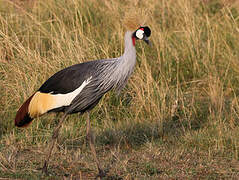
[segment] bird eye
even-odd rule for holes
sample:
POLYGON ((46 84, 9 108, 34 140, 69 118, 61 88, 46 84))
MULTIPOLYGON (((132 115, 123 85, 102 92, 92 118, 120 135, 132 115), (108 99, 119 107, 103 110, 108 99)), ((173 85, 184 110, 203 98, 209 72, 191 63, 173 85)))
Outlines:
POLYGON ((143 39, 143 38, 144 34, 143 36, 144 32, 144 31, 140 29, 139 28, 136 32, 136 37, 139 39, 143 39))

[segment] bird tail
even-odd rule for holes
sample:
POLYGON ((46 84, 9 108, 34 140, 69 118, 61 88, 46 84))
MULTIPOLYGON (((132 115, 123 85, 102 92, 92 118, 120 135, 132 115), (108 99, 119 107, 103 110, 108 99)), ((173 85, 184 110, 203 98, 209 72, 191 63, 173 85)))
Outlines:
POLYGON ((32 122, 33 118, 31 117, 30 117, 28 109, 29 109, 29 105, 33 96, 34 96, 34 94, 24 102, 17 112, 15 119, 15 126, 20 127, 26 127, 32 122))

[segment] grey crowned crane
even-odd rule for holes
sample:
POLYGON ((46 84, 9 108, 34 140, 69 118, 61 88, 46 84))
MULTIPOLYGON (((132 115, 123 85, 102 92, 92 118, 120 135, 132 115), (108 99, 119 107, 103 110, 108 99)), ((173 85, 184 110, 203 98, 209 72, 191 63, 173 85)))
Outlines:
POLYGON ((98 169, 99 175, 103 174, 101 166, 97 158, 90 125, 89 111, 96 106, 104 94, 113 89, 120 91, 125 85, 128 79, 132 73, 136 63, 136 53, 135 44, 136 40, 142 40, 149 44, 148 36, 149 37, 151 33, 150 27, 145 26, 141 26, 137 24, 130 18, 126 23, 127 30, 124 37, 125 43, 125 47, 123 55, 117 58, 96 60, 82 63, 71 66, 59 71, 52 76, 31 96, 26 100, 17 112, 15 120, 15 125, 18 127, 26 127, 31 123, 33 119, 49 112, 64 112, 57 126, 53 131, 52 140, 49 146, 48 153, 42 169, 44 173, 48 174, 47 168, 49 160, 61 126, 67 115, 75 113, 82 113, 87 112, 87 126, 86 135, 92 153, 98 169))

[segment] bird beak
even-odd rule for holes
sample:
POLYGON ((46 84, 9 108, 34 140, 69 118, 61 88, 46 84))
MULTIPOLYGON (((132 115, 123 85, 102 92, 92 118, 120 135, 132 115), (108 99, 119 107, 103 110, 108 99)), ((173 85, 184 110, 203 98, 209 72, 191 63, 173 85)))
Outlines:
POLYGON ((151 42, 149 40, 147 36, 144 36, 143 41, 147 43, 147 44, 151 46, 151 42))

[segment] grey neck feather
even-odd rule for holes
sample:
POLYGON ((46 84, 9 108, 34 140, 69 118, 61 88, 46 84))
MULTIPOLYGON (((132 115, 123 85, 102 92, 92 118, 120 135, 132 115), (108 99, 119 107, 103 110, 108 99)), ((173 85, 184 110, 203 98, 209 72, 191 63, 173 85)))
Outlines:
POLYGON ((125 34, 125 39, 124 37, 125 43, 125 47, 123 55, 117 58, 110 59, 106 60, 103 60, 101 64, 100 62, 98 69, 99 68, 97 79, 96 81, 99 83, 98 88, 104 91, 104 90, 109 91, 107 90, 112 88, 111 87, 115 88, 118 93, 119 93, 122 88, 126 85, 128 79, 132 73, 134 69, 136 61, 136 50, 134 44, 133 46, 132 36, 133 32, 129 31, 128 30, 125 34))
POLYGON ((119 83, 116 84, 119 85, 115 88, 119 91, 124 87, 127 82, 128 79, 132 73, 134 69, 136 62, 136 50, 134 45, 133 44, 132 36, 133 32, 129 31, 128 30, 125 34, 125 47, 123 55, 120 58, 121 63, 118 69, 119 69, 119 74, 121 74, 121 78, 119 79, 119 83))
POLYGON ((125 39, 124 37, 125 45, 124 54, 121 56, 122 58, 127 60, 136 61, 136 50, 134 44, 133 46, 132 36, 133 32, 129 31, 128 30, 125 34, 125 39))
POLYGON ((125 34, 124 40, 125 42, 125 47, 124 52, 122 56, 118 58, 118 62, 117 69, 115 69, 114 77, 115 79, 115 87, 118 92, 126 85, 128 79, 132 73, 134 69, 136 62, 136 50, 134 44, 133 46, 132 36, 133 32, 129 31, 128 30, 125 34))

